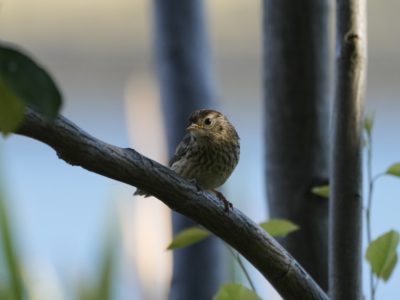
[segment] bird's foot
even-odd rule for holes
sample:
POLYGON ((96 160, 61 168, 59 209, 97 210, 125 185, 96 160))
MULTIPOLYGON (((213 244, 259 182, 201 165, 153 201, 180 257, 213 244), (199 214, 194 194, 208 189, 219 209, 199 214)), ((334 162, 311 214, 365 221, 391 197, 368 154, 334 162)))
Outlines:
POLYGON ((232 203, 228 201, 222 193, 218 191, 213 189, 212 192, 214 192, 218 199, 222 201, 225 207, 225 212, 229 213, 229 211, 233 209, 233 205, 232 203))
POLYGON ((197 192, 199 192, 203 190, 203 189, 198 183, 196 179, 192 178, 192 179, 187 180, 194 185, 196 186, 197 192))

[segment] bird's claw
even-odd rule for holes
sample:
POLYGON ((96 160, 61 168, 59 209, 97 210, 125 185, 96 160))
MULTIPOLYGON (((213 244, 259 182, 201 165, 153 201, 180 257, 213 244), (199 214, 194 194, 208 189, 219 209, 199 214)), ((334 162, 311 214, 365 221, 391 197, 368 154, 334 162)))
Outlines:
POLYGON ((225 196, 220 192, 216 190, 213 190, 213 191, 219 200, 223 202, 225 209, 224 207, 225 212, 229 213, 233 208, 233 204, 225 198, 225 196))
POLYGON ((190 182, 194 185, 196 186, 197 192, 199 192, 203 190, 203 189, 198 183, 196 180, 197 179, 192 179, 194 178, 190 179, 189 178, 189 182, 190 182))

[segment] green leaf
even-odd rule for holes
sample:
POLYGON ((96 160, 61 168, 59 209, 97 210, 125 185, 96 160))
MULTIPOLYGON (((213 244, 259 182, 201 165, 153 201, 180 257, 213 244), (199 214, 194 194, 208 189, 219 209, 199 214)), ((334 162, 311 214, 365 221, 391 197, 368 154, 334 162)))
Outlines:
POLYGON ((95 300, 97 295, 96 294, 94 290, 90 285, 88 282, 84 281, 81 280, 77 288, 77 299, 82 300, 95 300))
POLYGON ((393 175, 393 176, 400 177, 400 163, 397 163, 393 164, 387 169, 386 174, 393 175))
POLYGON ((0 287, 0 299, 3 299, 12 300, 16 299, 11 289, 9 287, 8 289, 1 286, 0 287))
POLYGON ((397 252, 396 252, 399 242, 399 232, 392 230, 382 235, 375 240, 371 242, 367 249, 366 253, 366 257, 373 271, 378 278, 382 278, 385 282, 389 279, 395 266, 397 262, 397 252))
POLYGON ((108 225, 103 233, 105 237, 101 248, 100 259, 97 265, 96 276, 91 280, 87 278, 81 278, 79 281, 76 289, 78 294, 77 299, 82 300, 108 300, 113 299, 113 285, 115 277, 116 259, 116 253, 118 242, 118 238, 116 224, 113 222, 108 225))
POLYGON ((290 233, 299 230, 299 226, 293 223, 288 220, 282 219, 272 219, 259 225, 268 233, 272 236, 275 237, 284 237, 288 235, 290 233))
POLYGON ((10 284, 8 290, 8 292, 13 296, 9 299, 23 299, 24 290, 23 285, 23 278, 21 272, 21 262, 18 257, 15 244, 15 239, 12 233, 8 212, 5 201, 0 191, 0 252, 2 252, 5 258, 6 273, 10 279, 10 284))
POLYGON ((104 244, 102 258, 100 264, 100 271, 98 275, 97 282, 94 293, 96 295, 93 299, 106 300, 112 299, 112 294, 113 274, 115 267, 115 261, 114 256, 117 243, 115 240, 114 231, 111 229, 109 235, 104 244))
POLYGON ((5 83, 0 76, 0 131, 5 135, 16 130, 23 118, 24 110, 24 105, 20 98, 11 90, 8 87, 5 83))
POLYGON ((221 286, 220 288, 216 295, 213 298, 213 300, 261 300, 261 299, 256 293, 240 284, 231 283, 221 286))
POLYGON ((199 242, 208 237, 210 234, 208 231, 197 227, 192 227, 187 229, 186 229, 177 234, 171 243, 167 248, 169 250, 173 250, 179 248, 187 247, 188 246, 199 242))
POLYGON ((329 198, 330 190, 330 189, 329 185, 322 185, 320 186, 316 186, 312 188, 311 192, 316 195, 321 196, 319 197, 329 198))
POLYGON ((369 136, 371 136, 373 127, 374 127, 374 115, 373 113, 369 113, 364 119, 364 128, 369 136))
POLYGON ((62 102, 61 95, 54 81, 43 67, 39 65, 24 53, 8 45, 0 44, 0 78, 9 89, 22 100, 25 104, 34 108, 48 120, 53 120, 58 114, 62 102))

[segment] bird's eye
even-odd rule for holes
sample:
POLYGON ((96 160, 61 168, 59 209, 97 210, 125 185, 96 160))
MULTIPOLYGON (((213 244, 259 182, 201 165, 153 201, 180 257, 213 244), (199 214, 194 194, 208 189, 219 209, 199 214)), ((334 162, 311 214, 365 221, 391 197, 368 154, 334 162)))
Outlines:
POLYGON ((212 121, 211 118, 207 118, 204 120, 204 124, 207 125, 211 125, 212 121))

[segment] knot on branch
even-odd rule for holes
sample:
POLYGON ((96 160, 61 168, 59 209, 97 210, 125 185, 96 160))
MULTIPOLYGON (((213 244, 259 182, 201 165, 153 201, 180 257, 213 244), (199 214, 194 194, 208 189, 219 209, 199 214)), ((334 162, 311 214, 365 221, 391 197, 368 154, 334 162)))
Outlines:
POLYGON ((363 36, 359 33, 352 31, 348 31, 346 34, 338 39, 338 56, 337 56, 339 60, 347 61, 348 62, 343 64, 347 65, 349 63, 354 66, 349 68, 352 70, 355 69, 359 70, 363 68, 362 62, 366 60, 366 48, 365 43, 363 40, 363 36))
POLYGON ((355 43, 359 40, 361 40, 361 39, 360 35, 354 32, 348 32, 345 36, 345 42, 348 43, 355 43))

